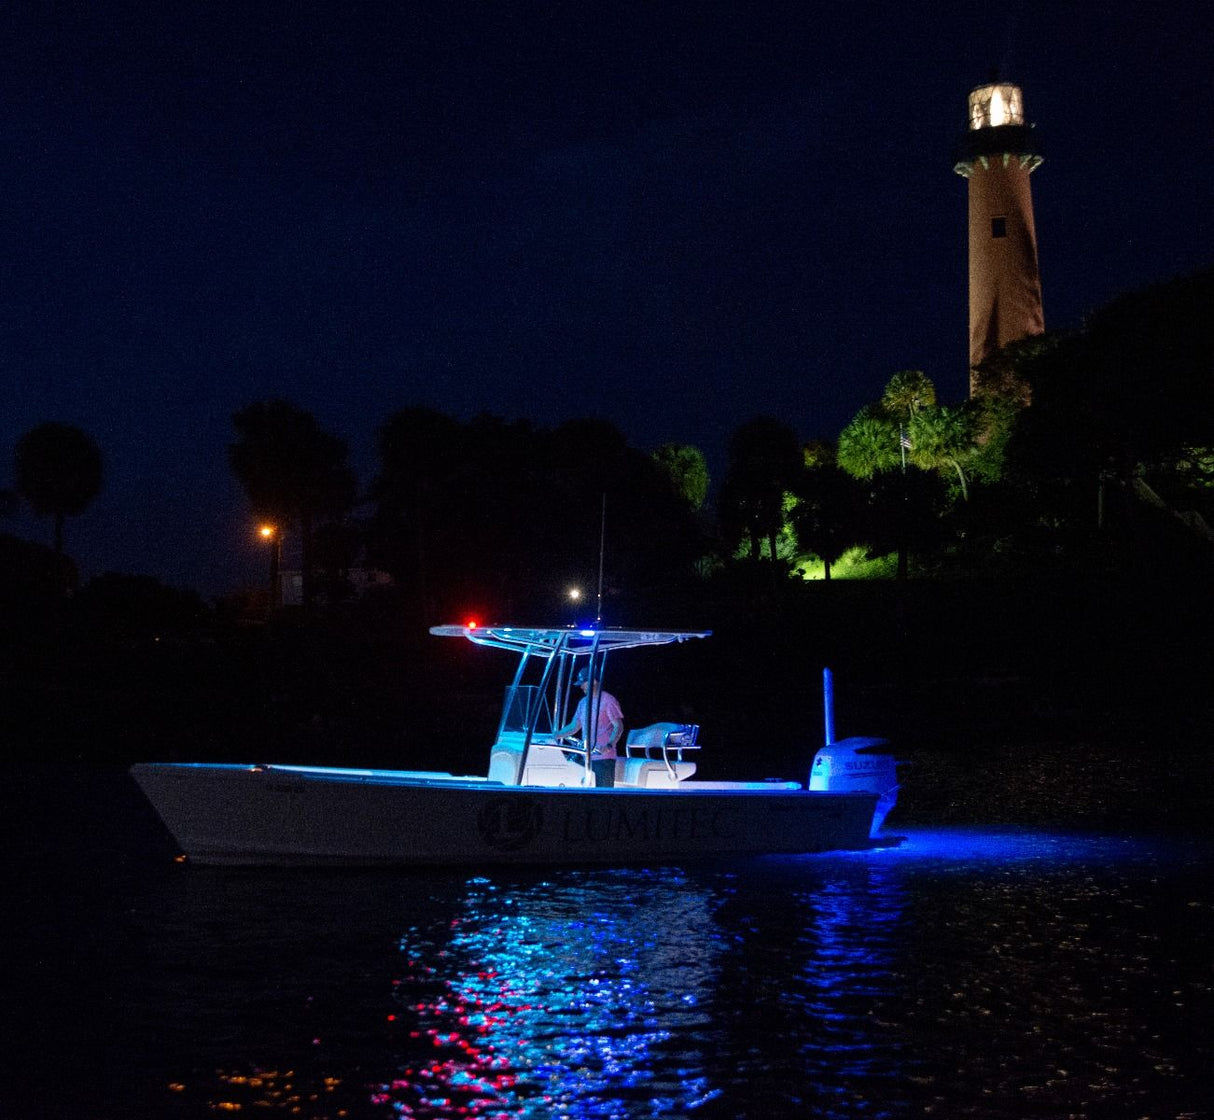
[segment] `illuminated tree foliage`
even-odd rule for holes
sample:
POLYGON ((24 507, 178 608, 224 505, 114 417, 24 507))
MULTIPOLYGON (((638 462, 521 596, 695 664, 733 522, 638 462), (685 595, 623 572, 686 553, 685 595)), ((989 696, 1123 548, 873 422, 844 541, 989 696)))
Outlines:
POLYGON ((17 494, 27 500, 35 514, 52 516, 54 549, 58 556, 63 553, 63 527, 65 518, 82 514, 101 491, 103 480, 103 458, 92 438, 79 428, 65 423, 49 422, 33 428, 20 439, 15 449, 15 482, 17 494))
POLYGON ((969 498, 968 467, 977 450, 977 411, 963 406, 936 405, 913 414, 907 429, 910 446, 908 453, 909 462, 924 470, 935 471, 946 476, 954 476, 963 500, 969 498))
POLYGON ((920 370, 904 370, 894 374, 884 389, 881 401, 882 410, 905 425, 923 411, 934 407, 937 403, 934 383, 920 370))
POLYGON ((882 472, 893 471, 909 464, 922 470, 937 472, 955 485, 962 499, 968 499, 970 477, 983 452, 981 443, 985 418, 994 413, 968 403, 957 406, 937 404, 934 383, 920 371, 907 370, 895 374, 887 384, 880 403, 864 407, 839 435, 837 464, 853 477, 865 481, 882 472))
POLYGON ((1182 446, 1169 464, 1188 488, 1214 491, 1214 447, 1182 446))
POLYGON ((688 444, 667 443, 653 452, 654 459, 669 478, 674 489, 686 500, 693 510, 701 510, 706 499, 709 486, 709 473, 705 456, 699 448, 688 444))
POLYGON ((933 475, 954 487, 956 495, 964 501, 969 498, 971 474, 984 452, 980 441, 982 409, 969 403, 954 407, 937 403, 934 384, 922 371, 908 370, 895 374, 886 385, 880 402, 864 407, 838 436, 837 465, 854 479, 869 483, 866 506, 869 521, 864 534, 871 548, 881 548, 892 543, 898 553, 897 577, 905 578, 908 571, 908 552, 913 539, 920 548, 926 541, 928 524, 940 520, 939 483, 925 484, 924 475, 933 475))
POLYGON ((902 462, 898 421, 879 405, 870 405, 864 407, 840 433, 837 446, 837 465, 855 478, 862 480, 871 479, 877 473, 897 469, 902 462))

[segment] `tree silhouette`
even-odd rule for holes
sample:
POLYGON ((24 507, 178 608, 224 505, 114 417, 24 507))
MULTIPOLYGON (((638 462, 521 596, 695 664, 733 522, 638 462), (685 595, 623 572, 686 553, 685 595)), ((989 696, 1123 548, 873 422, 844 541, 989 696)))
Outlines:
POLYGON ((1175 474, 1171 464, 1192 459, 1192 449, 1211 445, 1214 428, 1214 318, 1208 313, 1214 298, 1214 267, 1123 296, 1092 313, 1080 330, 1049 338, 1050 345, 1014 353, 1016 376, 1031 387, 1032 405, 1019 413, 1007 447, 1007 480, 1021 496, 1033 530, 1084 532, 1111 519, 1132 531, 1136 520, 1135 486, 1145 473, 1164 480, 1175 474))
POLYGON ((95 442, 80 428, 65 423, 49 422, 35 427, 20 438, 15 450, 16 489, 37 515, 50 515, 54 520, 54 550, 60 556, 63 551, 63 525, 66 517, 80 515, 99 494, 103 480, 103 458, 95 442))
POLYGON ((454 518, 453 504, 463 489, 458 482, 465 455, 464 429, 456 419, 423 406, 402 409, 390 416, 378 433, 379 468, 369 493, 376 505, 371 524, 371 548, 373 561, 395 575, 403 586, 411 588, 423 618, 435 618, 440 608, 434 577, 440 569, 450 572, 448 565, 457 562, 461 552, 448 541, 454 518))
POLYGON ((970 371, 974 398, 985 401, 996 400, 1008 403, 1017 408, 1030 405, 1032 397, 1031 386, 1024 373, 1025 367, 1037 357, 1057 346, 1063 336, 1057 332, 1047 332, 1011 341, 993 352, 981 363, 970 371))
POLYGON ((567 608, 568 585, 596 586, 602 545, 605 603, 615 618, 690 582, 704 545, 694 512, 653 457, 629 446, 615 426, 600 419, 574 419, 550 431, 484 414, 465 424, 426 408, 408 408, 392 416, 379 434, 380 467, 370 490, 375 504, 372 541, 377 562, 393 572, 428 619, 466 610, 502 618, 567 608))
POLYGON ((791 516, 799 547, 814 553, 824 562, 824 580, 830 581, 832 564, 849 547, 855 543, 861 531, 858 519, 864 496, 852 477, 838 467, 833 447, 821 441, 814 441, 803 448, 804 469, 800 474, 794 491, 798 499, 791 516))
POLYGON ((771 558, 776 559, 777 538, 784 524, 784 494, 793 490, 802 467, 802 452, 796 433, 780 420, 769 417, 759 417, 740 425, 731 438, 728 451, 728 466, 719 501, 721 525, 727 540, 736 545, 743 539, 750 539, 752 561, 760 558, 762 540, 768 541, 771 558))
MULTIPOLYGON (((869 495, 877 507, 889 512, 885 515, 894 527, 897 553, 897 579, 904 580, 908 575, 909 492, 905 466, 905 448, 902 438, 905 433, 896 417, 880 404, 864 407, 839 435, 836 458, 839 467, 858 480, 877 480, 869 495), (890 502, 891 488, 886 477, 900 466, 901 470, 896 498, 890 502)), ((873 523, 877 527, 885 517, 873 523)))
POLYGON ((238 438, 229 447, 229 463, 246 494, 255 515, 274 521, 278 526, 296 528, 300 533, 304 604, 311 604, 313 596, 313 534, 318 523, 344 515, 354 504, 357 489, 355 476, 346 464, 347 446, 342 440, 322 430, 311 414, 282 399, 252 403, 234 414, 232 421, 238 438))

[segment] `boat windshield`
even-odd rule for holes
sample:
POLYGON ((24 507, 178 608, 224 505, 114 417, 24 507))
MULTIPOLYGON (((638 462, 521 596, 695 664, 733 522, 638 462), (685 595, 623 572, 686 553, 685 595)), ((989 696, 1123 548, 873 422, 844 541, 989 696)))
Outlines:
POLYGON ((529 733, 533 735, 550 735, 553 729, 551 713, 540 685, 508 685, 505 694, 501 730, 505 732, 529 733))

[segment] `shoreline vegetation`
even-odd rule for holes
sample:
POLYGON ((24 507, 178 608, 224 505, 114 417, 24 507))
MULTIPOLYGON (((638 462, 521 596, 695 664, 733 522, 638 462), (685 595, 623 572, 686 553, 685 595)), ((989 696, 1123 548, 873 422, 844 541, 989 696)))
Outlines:
MULTIPOLYGON (((713 629, 709 640, 621 657, 610 668, 630 726, 671 718, 701 724, 701 776, 803 777, 823 735, 821 670, 835 672, 837 733, 887 736, 907 762, 901 800, 889 825, 1014 824, 1212 834, 1207 801, 1214 765, 1210 748, 1212 607, 1207 584, 1070 578, 991 583, 931 582, 789 585, 773 596, 705 598, 685 605, 687 621, 640 617, 628 622, 713 629)), ((215 621, 169 635, 60 634, 55 640, 6 648, 0 687, 10 765, 6 811, 20 813, 21 790, 54 768, 120 774, 134 761, 272 761, 484 772, 509 665, 499 652, 432 637, 405 602, 389 596, 333 608, 280 612, 261 625, 215 621)))

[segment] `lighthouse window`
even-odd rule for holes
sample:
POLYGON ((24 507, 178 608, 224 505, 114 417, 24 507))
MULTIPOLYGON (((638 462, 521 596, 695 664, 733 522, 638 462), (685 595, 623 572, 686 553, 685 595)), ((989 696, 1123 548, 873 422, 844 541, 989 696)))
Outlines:
POLYGON ((1007 220, 1005 216, 991 218, 991 236, 994 238, 1005 238, 1007 235, 1007 220))

